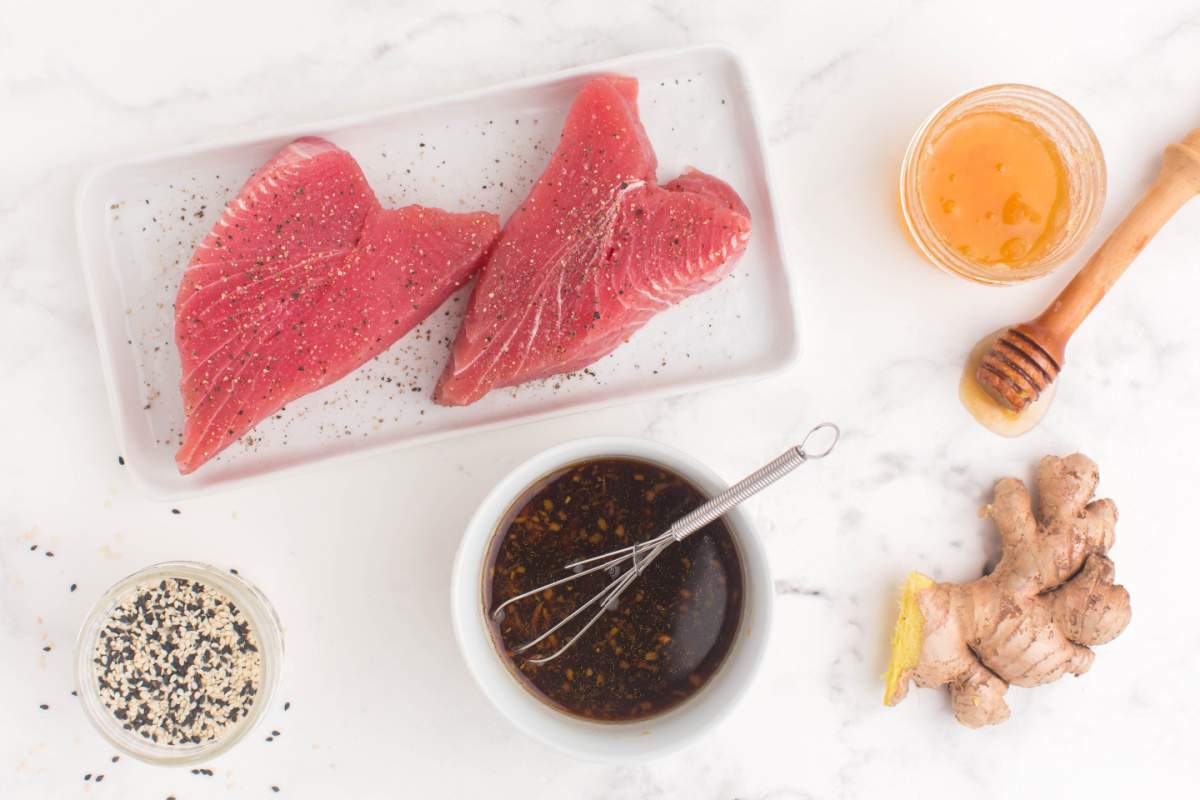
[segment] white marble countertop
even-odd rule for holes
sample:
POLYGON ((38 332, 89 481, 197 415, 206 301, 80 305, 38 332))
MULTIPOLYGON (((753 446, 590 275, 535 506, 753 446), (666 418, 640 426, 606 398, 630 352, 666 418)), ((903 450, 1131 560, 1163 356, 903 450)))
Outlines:
POLYGON ((1039 311, 1079 262, 1036 284, 1006 291, 974 286, 934 271, 906 244, 895 209, 895 176, 908 136, 937 103, 973 85, 1012 80, 1042 85, 1072 101, 1093 124, 1108 158, 1109 192, 1100 235, 1122 216, 1155 172, 1161 148, 1200 122, 1200 19, 1195 4, 965 3, 943 0, 907 3, 534 2, 80 3, 70 7, 17 0, 0 17, 0 540, 0 798, 143 797, 280 797, 712 798, 915 797, 1183 796, 1200 782, 1195 676, 1200 669, 1200 606, 1190 594, 1200 545, 1185 505, 1196 492, 1200 330, 1192 296, 1200 290, 1200 202, 1171 221, 1076 337, 1054 410, 1041 428, 1018 441, 1000 440, 976 426, 957 403, 961 356, 982 333, 1039 311), (101 161, 415 100, 647 49, 717 39, 743 52, 759 93, 805 328, 806 357, 788 374, 752 385, 592 413, 402 451, 183 502, 178 514, 141 496, 120 467, 74 240, 72 194, 84 169, 101 161), (463 521, 495 480, 531 453, 571 437, 608 432, 652 437, 694 453, 731 480, 766 460, 799 431, 828 417, 847 431, 837 456, 752 504, 777 575, 777 622, 766 667, 750 697, 715 734, 685 752, 641 767, 615 768, 574 762, 521 737, 488 704, 461 664, 449 627, 446 584, 463 521), (1077 450, 1091 454, 1122 514, 1114 557, 1136 613, 1128 632, 1100 650, 1091 673, 1035 690, 1011 689, 1012 720, 985 732, 957 727, 942 693, 918 691, 895 710, 879 704, 897 584, 914 567, 945 580, 975 578, 997 545, 975 513, 1000 475, 1028 476, 1038 456, 1077 450), (212 778, 112 758, 70 695, 73 637, 89 605, 115 578, 168 557, 237 566, 273 599, 287 627, 287 674, 266 725, 282 732, 271 744, 258 735, 211 764, 212 778))

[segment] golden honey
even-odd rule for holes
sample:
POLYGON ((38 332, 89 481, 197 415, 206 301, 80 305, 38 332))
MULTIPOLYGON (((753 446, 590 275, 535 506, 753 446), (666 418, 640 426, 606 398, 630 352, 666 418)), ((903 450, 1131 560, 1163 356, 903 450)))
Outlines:
POLYGON ((1055 144, 1034 124, 1010 114, 978 111, 953 121, 932 143, 919 168, 919 194, 932 228, 943 241, 966 258, 982 263, 1019 265, 1040 257, 1061 231, 1067 217, 1067 173, 1055 144))
POLYGON ((960 400, 969 413, 984 427, 995 434, 1010 438, 1020 437, 1036 427, 1049 409, 1057 388, 1057 383, 1051 383, 1036 400, 1025 407, 1020 413, 1002 406, 983 390, 976 378, 976 373, 984 356, 1008 328, 1001 328, 977 343, 969 355, 960 378, 959 391, 960 400))
POLYGON ((910 240, 931 263, 947 272, 979 283, 1005 285, 1041 277, 1079 250, 1099 219, 1105 195, 1105 161, 1094 133, 1077 111, 1059 97, 1038 88, 1013 83, 980 88, 956 97, 936 111, 914 134, 901 166, 899 193, 900 209, 910 240))

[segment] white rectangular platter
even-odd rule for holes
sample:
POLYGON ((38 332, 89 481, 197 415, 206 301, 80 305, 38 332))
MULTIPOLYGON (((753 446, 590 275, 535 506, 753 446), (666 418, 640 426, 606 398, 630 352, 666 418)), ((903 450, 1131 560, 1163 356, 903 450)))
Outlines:
POLYGON ((97 169, 81 185, 77 204, 80 245, 109 396, 127 465, 152 497, 175 498, 301 466, 569 412, 687 391, 764 375, 789 365, 799 352, 798 322, 758 122, 744 70, 734 54, 716 45, 632 56, 431 102, 110 165, 97 169), (466 302, 468 286, 393 347, 341 381, 294 402, 190 476, 179 476, 173 458, 184 424, 172 309, 179 278, 197 243, 252 172, 289 141, 305 133, 328 138, 355 156, 384 205, 428 204, 458 211, 487 210, 506 218, 540 175, 557 143, 562 122, 577 90, 591 77, 608 72, 639 78, 641 115, 659 160, 659 179, 664 182, 691 165, 727 180, 745 200, 752 214, 752 241, 731 276, 714 288, 660 314, 614 353, 583 372, 494 392, 471 407, 450 408, 434 405, 430 396, 466 302))

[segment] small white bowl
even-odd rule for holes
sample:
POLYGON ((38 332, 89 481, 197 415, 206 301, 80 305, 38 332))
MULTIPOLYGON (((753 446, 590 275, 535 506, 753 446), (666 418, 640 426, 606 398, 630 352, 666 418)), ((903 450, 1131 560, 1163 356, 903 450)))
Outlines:
POLYGON ((744 601, 740 631, 723 663, 700 691, 676 708, 660 716, 624 723, 586 721, 554 710, 517 682, 496 650, 482 605, 484 563, 490 541, 513 502, 539 479, 567 465, 596 457, 625 456, 655 462, 679 473, 711 497, 729 486, 708 467, 680 451, 648 440, 619 437, 593 437, 569 442, 544 451, 520 465, 489 492, 468 524, 455 560, 451 584, 451 614, 456 637, 469 671, 492 703, 513 724, 531 738, 578 758, 613 763, 639 763, 676 751, 707 733, 733 709, 751 685, 765 653, 772 615, 773 587, 765 552, 748 516, 737 507, 723 518, 735 537, 744 570, 744 601))

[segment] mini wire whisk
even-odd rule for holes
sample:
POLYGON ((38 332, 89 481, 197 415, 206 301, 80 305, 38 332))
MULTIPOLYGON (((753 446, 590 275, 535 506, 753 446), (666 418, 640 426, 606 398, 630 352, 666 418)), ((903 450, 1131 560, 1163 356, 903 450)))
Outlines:
POLYGON ((664 550, 722 516, 745 500, 761 491, 807 461, 825 457, 832 451, 840 436, 840 429, 833 423, 825 422, 811 429, 800 444, 791 448, 774 460, 682 517, 661 534, 643 542, 569 563, 564 568, 570 571, 569 575, 508 599, 492 611, 493 619, 502 620, 508 606, 589 574, 604 572, 613 580, 566 617, 530 641, 516 648, 515 654, 524 653, 564 628, 590 608, 599 606, 590 619, 559 648, 549 655, 526 658, 529 663, 540 664, 554 660, 576 643, 606 612, 616 610, 623 593, 664 550), (830 437, 827 445, 816 451, 806 449, 815 436, 830 437))

